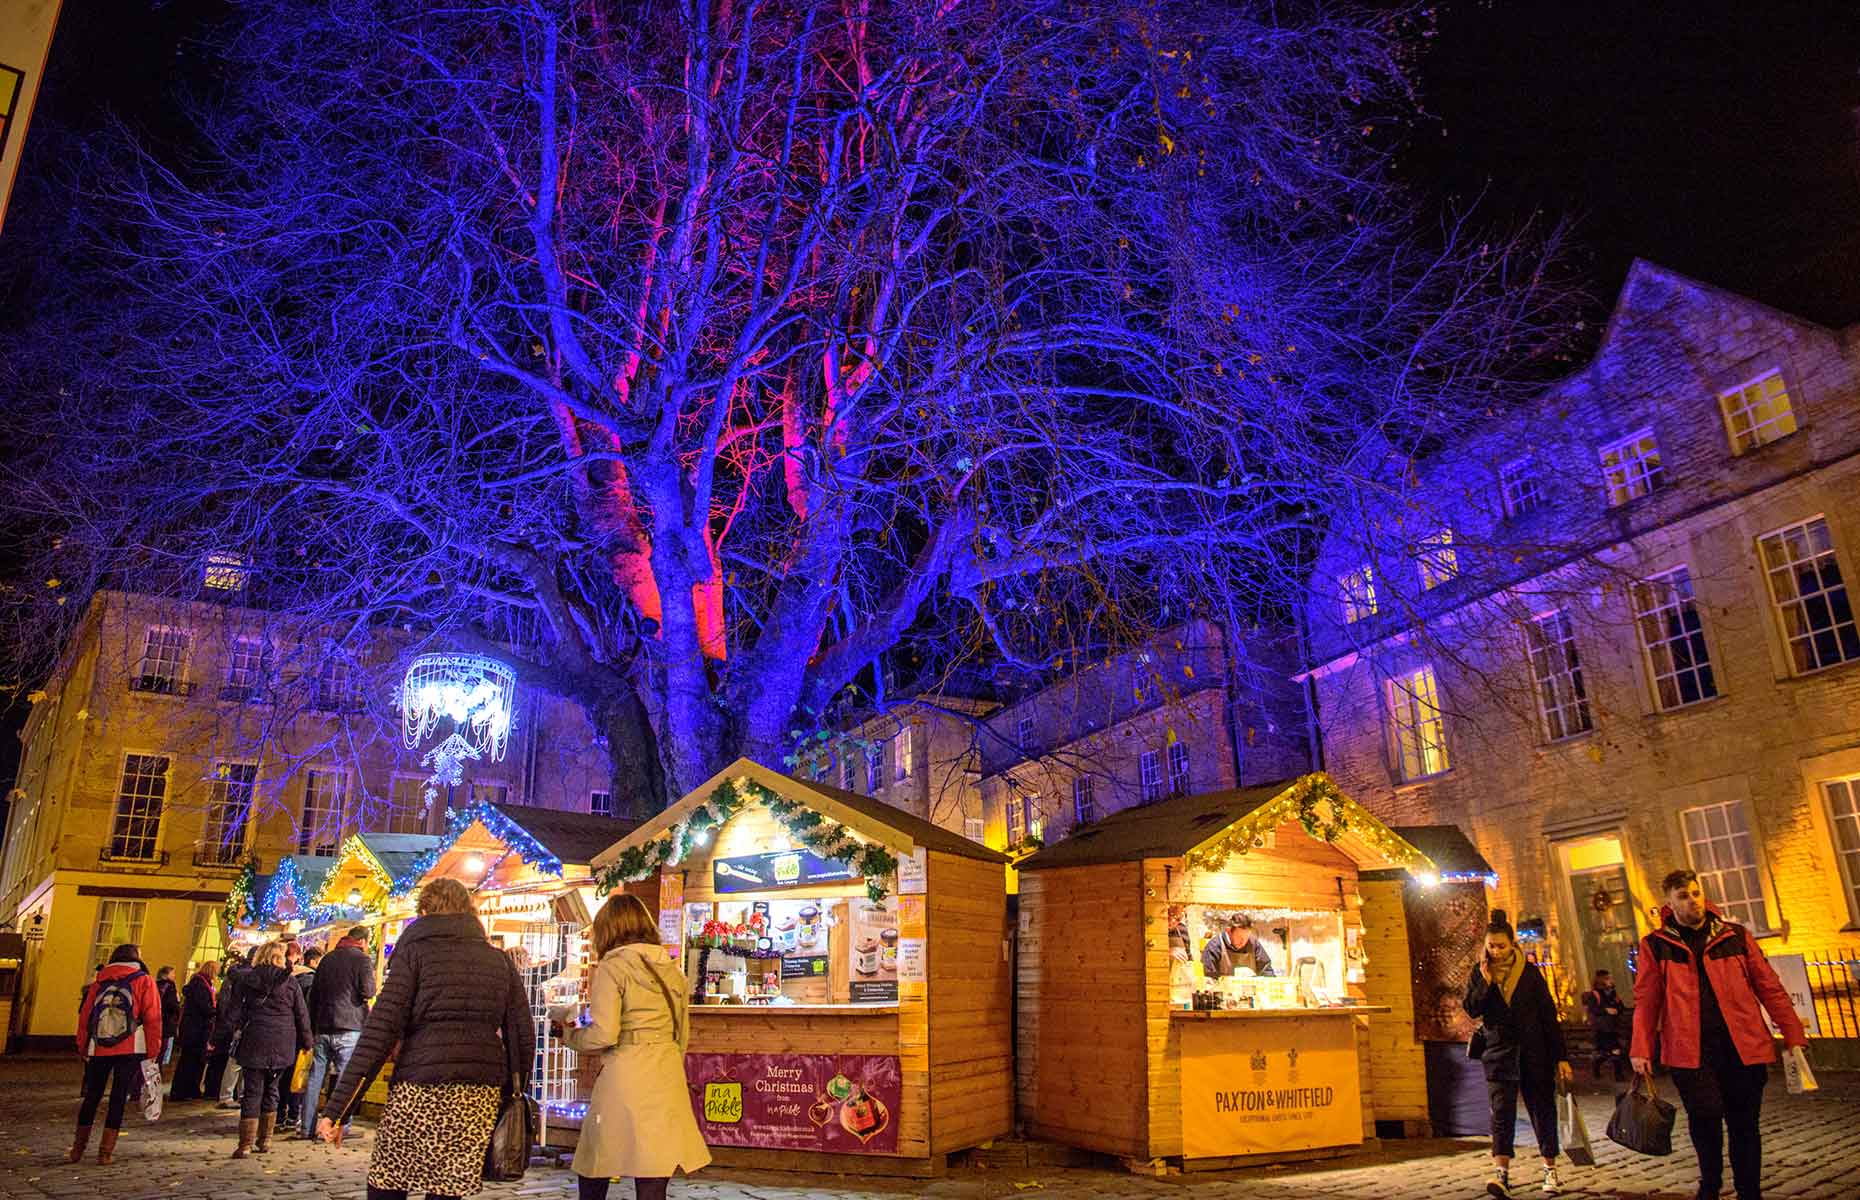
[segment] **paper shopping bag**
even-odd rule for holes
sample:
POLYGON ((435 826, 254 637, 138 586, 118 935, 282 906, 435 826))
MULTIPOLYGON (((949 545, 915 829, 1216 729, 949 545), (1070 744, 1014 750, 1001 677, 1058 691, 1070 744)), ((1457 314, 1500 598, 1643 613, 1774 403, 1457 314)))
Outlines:
POLYGON ((313 1052, 306 1049, 298 1054, 291 1077, 289 1091, 294 1094, 303 1092, 306 1087, 308 1074, 312 1064, 313 1052))
POLYGON ((1560 1139, 1565 1153, 1572 1163, 1579 1166, 1593 1166, 1596 1160, 1587 1130, 1576 1097, 1565 1089, 1558 1097, 1558 1114, 1560 1139))
POLYGON ((159 1063, 151 1059, 144 1059, 142 1063, 143 1086, 141 1092, 141 1107, 145 1120, 153 1122, 161 1117, 163 1102, 163 1090, 159 1063))
POLYGON ((1818 1083, 1807 1060, 1805 1050, 1800 1047, 1791 1047, 1783 1055, 1783 1065, 1787 1091, 1795 1095, 1818 1090, 1818 1083))

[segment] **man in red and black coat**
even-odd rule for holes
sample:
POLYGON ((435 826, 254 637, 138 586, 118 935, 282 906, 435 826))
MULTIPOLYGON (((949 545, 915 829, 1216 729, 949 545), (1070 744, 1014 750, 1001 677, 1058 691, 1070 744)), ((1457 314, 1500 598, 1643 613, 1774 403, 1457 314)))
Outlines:
POLYGON ((1664 880, 1663 926, 1641 940, 1634 990, 1635 1002, 1631 1062, 1636 1073, 1649 1075, 1656 1054, 1671 1070, 1685 1106, 1700 1170, 1699 1198, 1717 1200, 1722 1190, 1725 1130, 1729 1131, 1729 1153, 1738 1200, 1758 1200, 1761 1194, 1761 1146, 1758 1124, 1769 1065, 1777 1060, 1772 1037, 1762 1018, 1766 1010, 1789 1047, 1806 1046, 1805 1031, 1782 984, 1746 927, 1724 919, 1706 900, 1695 871, 1673 870, 1664 880))

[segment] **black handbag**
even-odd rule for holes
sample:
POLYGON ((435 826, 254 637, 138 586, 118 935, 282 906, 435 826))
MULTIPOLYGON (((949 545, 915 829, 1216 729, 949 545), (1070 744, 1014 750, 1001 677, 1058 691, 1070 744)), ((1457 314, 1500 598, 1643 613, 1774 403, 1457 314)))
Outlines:
POLYGON ((1619 1095, 1615 1111, 1607 1126, 1606 1135, 1610 1140, 1628 1149, 1651 1156, 1664 1156, 1672 1154, 1672 1133, 1676 1118, 1676 1107, 1658 1098, 1650 1076, 1641 1076, 1632 1087, 1619 1095))
POLYGON ((1467 1058, 1472 1061, 1478 1061, 1482 1059, 1487 1047, 1487 1037, 1485 1028, 1482 1023, 1472 1034, 1467 1045, 1467 1058))

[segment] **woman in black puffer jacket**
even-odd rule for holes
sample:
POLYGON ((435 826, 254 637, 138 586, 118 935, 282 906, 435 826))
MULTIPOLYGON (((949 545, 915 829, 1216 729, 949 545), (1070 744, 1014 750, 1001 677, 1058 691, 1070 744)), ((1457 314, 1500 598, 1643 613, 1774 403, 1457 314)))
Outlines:
POLYGON ((274 941, 261 946, 254 956, 252 968, 241 976, 214 1041, 227 1046, 237 1037, 235 1057, 243 1073, 239 1143, 233 1158, 268 1152, 285 1077, 293 1068, 299 1052, 313 1047, 310 1017, 300 989, 292 981, 284 942, 274 941))
POLYGON ((421 890, 418 918, 402 934, 389 961, 386 979, 330 1102, 329 1116, 318 1118, 317 1135, 339 1145, 342 1124, 399 1042, 387 1106, 378 1129, 367 1178, 368 1200, 404 1200, 410 1191, 426 1191, 430 1197, 463 1197, 480 1190, 484 1160, 504 1085, 516 1074, 518 1088, 527 1089, 534 1051, 534 1029, 527 995, 512 961, 488 941, 463 884, 442 878, 421 890))

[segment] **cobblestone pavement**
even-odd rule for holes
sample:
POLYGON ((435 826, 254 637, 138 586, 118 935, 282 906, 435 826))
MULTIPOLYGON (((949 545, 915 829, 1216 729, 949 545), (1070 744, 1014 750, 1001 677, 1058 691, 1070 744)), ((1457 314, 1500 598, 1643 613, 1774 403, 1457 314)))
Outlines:
MULTIPOLYGON (((95 1142, 84 1165, 64 1164, 76 1108, 77 1068, 71 1060, 0 1059, 0 1196, 10 1200, 170 1200, 360 1200, 371 1138, 363 1138, 338 1150, 312 1143, 278 1142, 267 1156, 230 1161, 236 1116, 197 1105, 176 1106, 152 1127, 132 1111, 112 1166, 95 1165, 95 1142)), ((1031 1167, 953 1170, 943 1179, 921 1182, 712 1170, 672 1184, 671 1200, 1066 1200, 1411 1200, 1482 1195, 1486 1158, 1478 1141, 1386 1141, 1383 1150, 1317 1165, 1150 1179, 1118 1171, 1031 1167)), ((1818 1095, 1791 1098, 1774 1079, 1764 1113, 1767 1195, 1772 1200, 1855 1200, 1860 1197, 1860 1076, 1827 1074, 1818 1095)), ((1682 1115, 1671 1158, 1645 1159, 1601 1139, 1612 1099, 1600 1092, 1584 1097, 1584 1110, 1599 1156, 1594 1168, 1564 1167, 1565 1195, 1640 1200, 1690 1200, 1697 1185, 1682 1115)), ((553 1200, 575 1196, 573 1176, 565 1169, 536 1167, 521 1184, 487 1186, 484 1200, 553 1200)), ((1521 1149, 1529 1141, 1520 1118, 1521 1149)), ((631 1200, 623 1186, 615 1200, 631 1200)), ((1518 1194, 1538 1197, 1534 1186, 1518 1194)))

